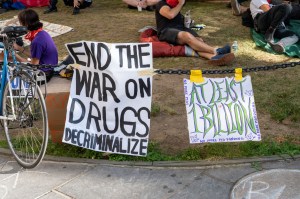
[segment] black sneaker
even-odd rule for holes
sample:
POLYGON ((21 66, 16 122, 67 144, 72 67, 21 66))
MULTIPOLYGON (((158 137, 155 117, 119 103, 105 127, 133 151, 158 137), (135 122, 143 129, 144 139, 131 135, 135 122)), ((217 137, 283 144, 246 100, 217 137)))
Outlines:
POLYGON ((279 54, 283 54, 285 51, 284 47, 281 43, 277 43, 269 42, 269 44, 274 51, 279 54))
POLYGON ((45 13, 43 14, 49 14, 50 13, 57 12, 57 8, 49 8, 43 12, 45 13))
POLYGON ((80 13, 80 8, 75 7, 73 10, 73 15, 76 15, 80 13))

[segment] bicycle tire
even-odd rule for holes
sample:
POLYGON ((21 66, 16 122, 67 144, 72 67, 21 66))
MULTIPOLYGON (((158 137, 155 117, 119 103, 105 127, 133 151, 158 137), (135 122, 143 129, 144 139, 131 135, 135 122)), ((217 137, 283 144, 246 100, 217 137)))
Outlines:
POLYGON ((31 76, 26 72, 20 70, 17 74, 13 75, 7 83, 4 90, 2 112, 5 117, 12 116, 12 107, 14 107, 16 118, 12 120, 3 120, 5 133, 8 145, 16 161, 23 167, 28 169, 36 167, 42 160, 45 154, 48 142, 48 121, 46 107, 42 92, 31 76), (13 88, 11 87, 17 83, 17 85, 13 88), (11 105, 13 100, 13 106, 11 105))

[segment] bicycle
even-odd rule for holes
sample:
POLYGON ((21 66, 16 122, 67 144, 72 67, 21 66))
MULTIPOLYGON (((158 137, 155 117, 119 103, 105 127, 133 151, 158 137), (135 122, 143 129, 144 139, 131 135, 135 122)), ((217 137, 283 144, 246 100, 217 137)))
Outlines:
POLYGON ((4 28, 1 32, 0 40, 3 44, 3 51, 4 55, 1 75, 0 98, 0 118, 2 121, 8 146, 18 164, 25 168, 34 168, 40 163, 44 156, 46 151, 48 140, 48 122, 47 113, 44 96, 38 84, 39 75, 41 71, 29 65, 17 62, 13 44, 17 38, 27 33, 27 28, 22 26, 9 26, 4 28), (12 62, 7 62, 11 56, 12 62))

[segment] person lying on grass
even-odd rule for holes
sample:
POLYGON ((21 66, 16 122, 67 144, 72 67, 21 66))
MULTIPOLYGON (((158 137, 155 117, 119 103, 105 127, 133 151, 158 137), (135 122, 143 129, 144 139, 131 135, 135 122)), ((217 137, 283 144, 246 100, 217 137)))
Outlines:
POLYGON ((198 53, 200 57, 204 58, 209 59, 208 63, 212 65, 219 65, 217 66, 225 65, 229 63, 235 59, 234 53, 231 53, 231 48, 228 44, 221 48, 216 48, 209 45, 204 42, 195 31, 189 28, 185 27, 184 22, 184 16, 180 12, 185 3, 185 0, 163 0, 156 4, 156 9, 155 14, 158 36, 159 40, 167 42, 174 45, 188 45, 198 53))

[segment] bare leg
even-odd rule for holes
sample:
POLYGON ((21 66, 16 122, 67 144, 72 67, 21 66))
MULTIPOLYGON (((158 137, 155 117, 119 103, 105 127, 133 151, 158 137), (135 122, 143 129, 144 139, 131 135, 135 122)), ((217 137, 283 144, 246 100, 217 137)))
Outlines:
POLYGON ((216 55, 216 48, 210 46, 202 41, 198 39, 188 32, 182 31, 178 33, 177 39, 178 43, 182 45, 188 45, 193 49, 198 52, 200 56, 209 59, 215 55, 216 55))
POLYGON ((214 54, 203 52, 199 52, 198 50, 198 54, 199 56, 210 60, 211 58, 215 56, 214 54))
POLYGON ((157 4, 160 0, 146 0, 147 7, 148 6, 152 6, 157 4))
POLYGON ((147 7, 147 3, 146 0, 139 1, 135 0, 123 0, 123 2, 131 6, 136 7, 138 6, 138 3, 142 8, 146 8, 147 7))

